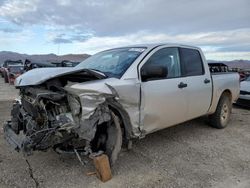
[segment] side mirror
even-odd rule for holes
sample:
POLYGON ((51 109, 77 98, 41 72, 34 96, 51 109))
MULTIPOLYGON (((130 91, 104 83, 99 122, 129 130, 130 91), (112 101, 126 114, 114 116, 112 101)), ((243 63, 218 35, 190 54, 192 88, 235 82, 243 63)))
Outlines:
POLYGON ((154 80, 164 78, 166 78, 168 74, 168 70, 166 66, 158 65, 146 65, 141 68, 141 77, 142 81, 154 80))

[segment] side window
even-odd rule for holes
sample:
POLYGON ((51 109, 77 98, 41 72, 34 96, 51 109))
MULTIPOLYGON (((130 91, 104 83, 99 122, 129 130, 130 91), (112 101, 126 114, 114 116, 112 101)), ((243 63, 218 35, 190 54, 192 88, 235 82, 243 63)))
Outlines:
POLYGON ((152 55, 143 66, 143 67, 148 66, 157 66, 157 65, 166 67, 168 71, 167 76, 164 78, 171 78, 180 77, 181 75, 180 65, 179 54, 178 48, 170 47, 168 48, 164 48, 159 50, 152 55))
POLYGON ((180 57, 183 68, 183 72, 184 76, 190 76, 203 75, 204 73, 203 63, 199 52, 200 51, 192 49, 184 48, 180 48, 180 57))

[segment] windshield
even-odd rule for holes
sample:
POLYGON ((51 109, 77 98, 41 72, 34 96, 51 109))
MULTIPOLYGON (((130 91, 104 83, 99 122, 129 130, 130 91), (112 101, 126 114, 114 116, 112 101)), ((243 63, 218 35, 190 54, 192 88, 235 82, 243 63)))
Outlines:
POLYGON ((141 47, 137 48, 122 48, 105 51, 98 53, 88 58, 78 65, 76 68, 83 68, 90 69, 102 72, 103 73, 107 76, 109 77, 113 77, 120 78, 125 72, 129 67, 138 57, 146 48, 141 47))
POLYGON ((248 76, 248 79, 247 77, 246 81, 250 81, 250 76, 248 76))

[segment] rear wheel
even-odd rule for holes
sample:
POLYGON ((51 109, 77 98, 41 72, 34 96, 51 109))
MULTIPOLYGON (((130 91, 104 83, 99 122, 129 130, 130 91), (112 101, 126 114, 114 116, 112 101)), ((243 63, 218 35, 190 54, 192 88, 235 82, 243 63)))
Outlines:
POLYGON ((232 108, 232 104, 229 95, 225 94, 223 94, 220 99, 216 110, 215 113, 209 116, 210 124, 212 126, 216 128, 221 129, 226 127, 229 121, 231 113, 232 108))

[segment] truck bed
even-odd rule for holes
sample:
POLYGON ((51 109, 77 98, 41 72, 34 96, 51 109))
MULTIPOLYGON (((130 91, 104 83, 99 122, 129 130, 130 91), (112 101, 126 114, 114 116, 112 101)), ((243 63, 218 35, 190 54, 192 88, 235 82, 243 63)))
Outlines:
POLYGON ((215 112, 217 105, 221 95, 225 90, 225 87, 232 95, 232 101, 236 101, 238 99, 240 88, 239 74, 238 73, 228 72, 218 72, 214 73, 211 73, 213 87, 212 87, 213 89, 211 105, 209 110, 209 114, 211 114, 215 112))

